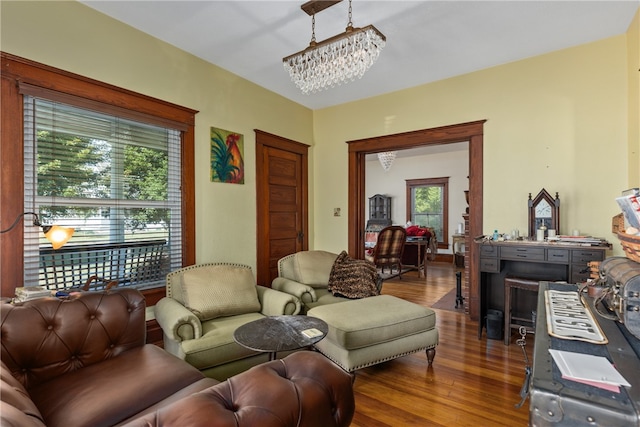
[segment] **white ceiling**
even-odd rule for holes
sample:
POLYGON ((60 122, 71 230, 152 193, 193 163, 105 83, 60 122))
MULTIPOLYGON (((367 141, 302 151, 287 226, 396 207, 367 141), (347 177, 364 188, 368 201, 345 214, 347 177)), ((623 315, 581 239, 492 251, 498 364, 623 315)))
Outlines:
MULTIPOLYGON (((373 24, 387 37, 387 43, 378 60, 362 79, 315 94, 303 95, 292 82, 282 66, 282 58, 307 47, 311 37, 311 18, 299 8, 303 1, 185 1, 144 0, 138 1, 106 1, 80 0, 85 4, 114 18, 309 108, 318 109, 415 86, 478 70, 625 33, 639 5, 640 0, 568 1, 467 1, 353 0, 353 23, 357 28, 373 24)), ((344 31, 347 23, 348 0, 316 14, 316 39, 320 41, 344 31)))

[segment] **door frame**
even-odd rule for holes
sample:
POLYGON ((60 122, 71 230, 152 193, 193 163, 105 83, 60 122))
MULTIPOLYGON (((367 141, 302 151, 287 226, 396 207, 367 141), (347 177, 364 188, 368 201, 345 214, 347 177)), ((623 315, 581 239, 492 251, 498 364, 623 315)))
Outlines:
MULTIPOLYGON (((358 258, 364 258, 364 231, 366 226, 365 213, 365 175, 366 155, 386 151, 409 149, 423 146, 456 143, 469 141, 469 236, 477 236, 482 234, 483 224, 483 127, 486 120, 470 122, 377 137, 348 141, 348 162, 349 166, 348 177, 348 252, 358 258)), ((465 277, 469 288, 469 314, 472 320, 479 320, 479 256, 476 246, 468 242, 467 246, 469 253, 469 277, 465 277)))

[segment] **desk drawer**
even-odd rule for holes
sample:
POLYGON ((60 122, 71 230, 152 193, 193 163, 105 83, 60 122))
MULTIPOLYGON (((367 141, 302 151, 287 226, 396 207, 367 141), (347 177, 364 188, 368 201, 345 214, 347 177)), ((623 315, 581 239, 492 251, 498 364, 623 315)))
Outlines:
POLYGON ((497 258, 498 256, 498 246, 490 244, 482 244, 480 247, 480 257, 483 258, 497 258))
POLYGON ((591 276, 589 268, 581 264, 571 265, 570 283, 574 284, 583 283, 587 281, 591 276))
POLYGON ((500 254, 501 259, 523 260, 538 261, 545 261, 545 252, 544 248, 511 247, 502 247, 500 254))
POLYGON ((569 264, 569 250, 565 249, 547 249, 547 261, 556 263, 569 264))
POLYGON ((571 259, 573 263, 584 263, 592 261, 600 261, 604 259, 604 251, 600 250, 577 249, 579 250, 572 250, 571 259))
POLYGON ((500 271, 500 263, 498 259, 496 258, 480 258, 480 271, 482 272, 493 273, 499 273, 500 271))

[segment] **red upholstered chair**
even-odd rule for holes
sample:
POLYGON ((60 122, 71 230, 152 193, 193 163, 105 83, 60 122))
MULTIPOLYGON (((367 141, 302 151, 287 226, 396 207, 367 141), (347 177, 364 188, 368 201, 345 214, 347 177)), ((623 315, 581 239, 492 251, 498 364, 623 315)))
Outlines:
POLYGON ((402 257, 406 240, 406 228, 399 226, 389 226, 380 231, 373 255, 373 263, 384 272, 385 267, 389 267, 392 272, 394 267, 397 266, 400 279, 401 278, 402 268, 402 257))

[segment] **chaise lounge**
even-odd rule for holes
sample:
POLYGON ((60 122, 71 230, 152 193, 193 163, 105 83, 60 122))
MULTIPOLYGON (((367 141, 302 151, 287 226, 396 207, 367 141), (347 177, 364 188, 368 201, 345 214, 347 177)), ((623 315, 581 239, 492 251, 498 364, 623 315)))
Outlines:
POLYGON ((422 350, 426 350, 428 365, 432 364, 439 338, 436 322, 436 314, 433 310, 390 295, 374 295, 369 297, 352 299, 334 295, 330 289, 330 278, 334 264, 340 256, 324 251, 303 251, 281 258, 278 263, 279 276, 273 280, 272 288, 290 293, 301 299, 307 315, 319 318, 326 322, 329 328, 327 336, 315 345, 317 349, 344 369, 349 372, 422 350))

